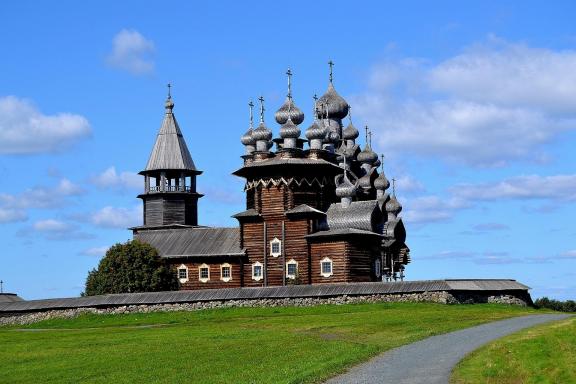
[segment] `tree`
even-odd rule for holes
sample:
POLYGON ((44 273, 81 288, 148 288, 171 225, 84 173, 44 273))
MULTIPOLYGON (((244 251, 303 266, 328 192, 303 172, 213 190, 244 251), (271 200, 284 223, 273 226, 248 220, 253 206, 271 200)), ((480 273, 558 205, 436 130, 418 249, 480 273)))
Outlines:
POLYGON ((85 291, 82 295, 89 296, 102 294, 177 290, 179 285, 175 272, 171 271, 166 262, 160 258, 157 250, 150 245, 134 239, 123 244, 117 243, 109 249, 96 268, 89 272, 86 281, 85 291))

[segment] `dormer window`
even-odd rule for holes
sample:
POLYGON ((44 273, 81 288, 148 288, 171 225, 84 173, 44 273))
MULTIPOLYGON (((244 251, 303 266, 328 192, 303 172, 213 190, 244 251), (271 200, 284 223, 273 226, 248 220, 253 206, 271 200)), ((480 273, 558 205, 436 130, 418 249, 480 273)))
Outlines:
POLYGON ((271 241, 270 242, 270 254, 272 257, 276 257, 280 256, 282 252, 281 249, 281 242, 279 239, 275 238, 271 241))
POLYGON ((182 284, 188 282, 188 268, 186 267, 187 266, 183 264, 178 267, 177 271, 179 282, 182 284))

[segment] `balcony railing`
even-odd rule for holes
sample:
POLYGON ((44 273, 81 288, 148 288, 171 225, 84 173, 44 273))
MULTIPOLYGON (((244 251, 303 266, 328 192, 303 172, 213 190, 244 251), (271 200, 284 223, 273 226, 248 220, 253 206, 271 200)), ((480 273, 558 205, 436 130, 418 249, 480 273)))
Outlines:
POLYGON ((157 192, 189 192, 191 191, 190 186, 165 186, 163 191, 161 186, 150 186, 148 190, 148 192, 152 192, 150 193, 157 192))

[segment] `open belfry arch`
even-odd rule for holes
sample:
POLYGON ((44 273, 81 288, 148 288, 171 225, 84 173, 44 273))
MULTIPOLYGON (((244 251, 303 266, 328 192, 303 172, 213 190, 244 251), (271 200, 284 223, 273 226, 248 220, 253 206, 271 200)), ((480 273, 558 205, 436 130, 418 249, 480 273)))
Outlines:
POLYGON ((166 114, 146 168, 141 173, 145 178, 144 193, 138 196, 144 203, 144 226, 132 228, 134 237, 155 246, 163 257, 169 259, 174 271, 189 272, 180 287, 187 289, 381 281, 403 279, 405 266, 410 262, 409 249, 405 243, 406 231, 399 214, 403 208, 396 197, 394 185, 391 194, 387 192, 391 185, 384 173, 383 160, 372 150, 371 133, 366 126, 364 149, 356 142, 361 133, 353 124, 348 103, 336 92, 333 82, 333 65, 331 61, 328 88, 320 98, 314 97, 311 122, 303 137, 300 126, 305 120, 304 112, 296 106, 292 96, 292 71, 287 70, 288 88, 286 99, 274 116, 279 128, 279 137, 275 138, 265 119, 265 99, 259 96, 258 125, 254 124, 254 102, 249 103, 249 128, 240 140, 244 146, 243 165, 232 174, 245 179, 246 209, 232 216, 239 221, 239 228, 218 228, 199 226, 197 218, 197 202, 202 195, 196 191, 196 176, 202 174, 195 166, 173 112, 174 105, 170 92, 166 103, 166 114), (348 117, 348 125, 342 123, 348 117))

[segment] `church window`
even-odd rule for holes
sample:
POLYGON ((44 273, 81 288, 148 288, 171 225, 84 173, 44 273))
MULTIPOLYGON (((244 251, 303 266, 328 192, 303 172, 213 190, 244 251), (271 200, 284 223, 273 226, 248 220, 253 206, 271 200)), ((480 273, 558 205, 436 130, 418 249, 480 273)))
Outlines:
POLYGON ((279 239, 275 238, 271 241, 270 242, 270 252, 271 256, 276 257, 280 256, 281 254, 281 242, 279 239))
POLYGON ((252 279, 258 281, 262 279, 263 277, 263 271, 262 264, 259 262, 257 262, 252 265, 252 279))
POLYGON ((209 267, 207 264, 202 264, 199 268, 199 280, 202 282, 206 282, 210 280, 210 276, 209 267))
POLYGON ((294 279, 297 277, 298 271, 298 263, 294 260, 292 259, 286 263, 286 277, 291 278, 289 279, 294 279))
POLYGON ((221 265, 221 280, 225 281, 226 282, 230 281, 232 278, 231 273, 232 273, 231 269, 231 265, 227 263, 221 265))
POLYGON ((327 257, 323 258, 320 263, 321 265, 321 275, 324 277, 329 277, 333 275, 333 263, 331 259, 327 257))
POLYGON ((180 283, 186 283, 188 280, 188 268, 186 267, 187 266, 183 264, 179 266, 177 270, 178 278, 180 283))

